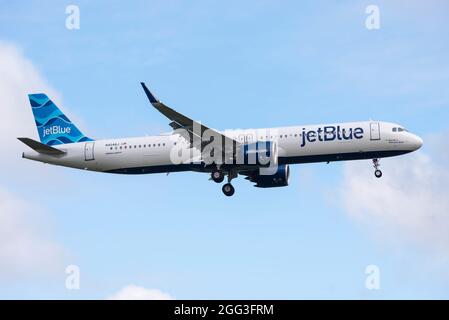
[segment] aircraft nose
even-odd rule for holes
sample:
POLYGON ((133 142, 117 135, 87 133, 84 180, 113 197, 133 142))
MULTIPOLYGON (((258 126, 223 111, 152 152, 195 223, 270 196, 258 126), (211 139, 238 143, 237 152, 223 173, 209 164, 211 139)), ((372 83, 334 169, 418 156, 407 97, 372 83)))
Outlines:
POLYGON ((420 136, 414 135, 412 139, 412 145, 414 150, 420 149, 423 144, 423 140, 419 137, 420 136))

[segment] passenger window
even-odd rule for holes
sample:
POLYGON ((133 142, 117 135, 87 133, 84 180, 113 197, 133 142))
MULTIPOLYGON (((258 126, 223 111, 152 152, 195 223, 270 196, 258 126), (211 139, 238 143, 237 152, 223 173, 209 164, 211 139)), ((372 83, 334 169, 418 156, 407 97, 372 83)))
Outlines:
POLYGON ((163 146, 165 146, 165 143, 163 143, 163 146))

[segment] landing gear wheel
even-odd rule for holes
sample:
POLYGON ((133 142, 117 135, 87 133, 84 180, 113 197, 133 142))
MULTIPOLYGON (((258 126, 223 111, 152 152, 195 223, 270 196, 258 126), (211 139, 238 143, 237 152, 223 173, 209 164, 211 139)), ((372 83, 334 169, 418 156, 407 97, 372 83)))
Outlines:
POLYGON ((378 178, 382 177, 382 171, 378 169, 374 171, 376 172, 374 173, 376 178, 378 178))
POLYGON ((375 172, 374 173, 376 178, 380 178, 382 175, 382 171, 378 169, 380 165, 379 160, 380 159, 374 158, 376 159, 372 159, 373 163, 373 167, 375 168, 375 172))
POLYGON ((223 185, 222 190, 225 195, 228 196, 228 197, 233 195, 235 191, 234 187, 229 183, 227 183, 223 185))
POLYGON ((224 181, 224 176, 223 172, 219 170, 216 170, 212 172, 211 175, 212 180, 217 183, 220 183, 224 181))

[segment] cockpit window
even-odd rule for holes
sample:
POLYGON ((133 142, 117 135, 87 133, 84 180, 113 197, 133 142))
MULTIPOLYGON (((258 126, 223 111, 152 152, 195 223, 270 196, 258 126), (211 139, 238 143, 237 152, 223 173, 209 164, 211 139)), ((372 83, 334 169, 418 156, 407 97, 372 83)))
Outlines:
POLYGON ((397 132, 397 128, 395 126, 392 130, 393 132, 397 132))

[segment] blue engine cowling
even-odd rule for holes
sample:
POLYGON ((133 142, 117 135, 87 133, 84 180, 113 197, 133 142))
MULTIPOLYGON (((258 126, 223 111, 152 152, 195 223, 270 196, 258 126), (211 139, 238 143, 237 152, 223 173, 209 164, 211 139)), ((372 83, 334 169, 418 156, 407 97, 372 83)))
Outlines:
POLYGON ((250 181, 254 182, 256 183, 255 187, 265 188, 278 187, 288 186, 290 173, 289 165, 279 165, 277 170, 275 174, 270 175, 266 175, 260 174, 260 170, 256 175, 250 177, 250 181))

